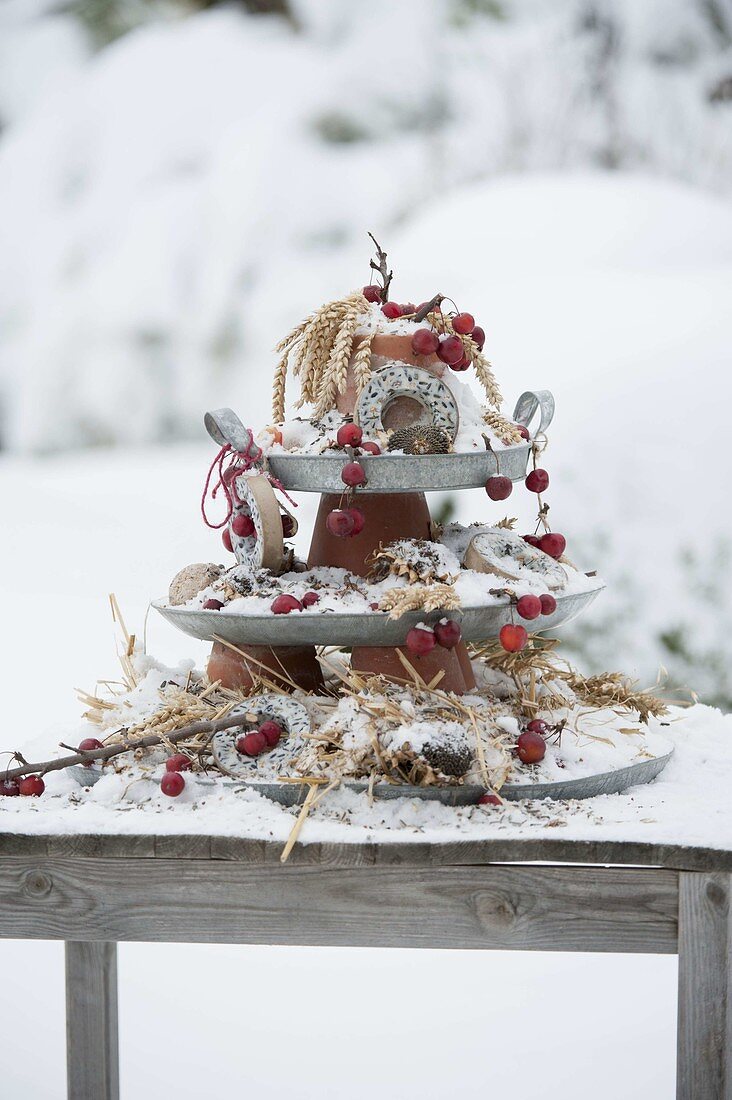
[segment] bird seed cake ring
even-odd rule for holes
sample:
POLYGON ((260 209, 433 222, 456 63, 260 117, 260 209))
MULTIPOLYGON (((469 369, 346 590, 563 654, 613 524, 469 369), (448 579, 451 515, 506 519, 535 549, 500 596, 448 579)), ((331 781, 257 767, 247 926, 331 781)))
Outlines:
POLYGON ((234 480, 238 499, 234 504, 229 526, 232 548, 238 562, 251 570, 268 569, 277 574, 280 570, 284 555, 283 527, 279 504, 267 477, 261 474, 248 473, 239 476, 234 480))
POLYGON ((556 590, 566 587, 569 578, 562 565, 545 553, 525 542, 523 538, 511 531, 503 529, 493 529, 476 534, 470 541, 463 559, 465 568, 484 573, 491 573, 508 580, 519 581, 528 573, 545 581, 549 588, 556 590))
POLYGON ((457 435, 459 419, 457 403, 449 387, 440 379, 423 369, 406 365, 395 364, 375 371, 359 395, 355 411, 355 419, 367 437, 374 437, 379 432, 385 432, 394 427, 404 427, 408 424, 388 423, 386 419, 390 410, 400 398, 408 399, 424 409, 424 415, 416 421, 412 417, 411 422, 427 423, 446 430, 452 443, 457 435))
POLYGON ((284 774, 290 774, 295 761, 305 746, 306 738, 310 731, 310 720, 306 709, 294 700, 274 693, 265 693, 244 702, 241 707, 243 725, 271 719, 277 722, 283 729, 283 736, 276 746, 255 757, 250 757, 239 752, 236 747, 237 738, 242 735, 240 726, 220 731, 213 736, 212 753, 217 766, 225 774, 240 780, 271 779, 284 774))

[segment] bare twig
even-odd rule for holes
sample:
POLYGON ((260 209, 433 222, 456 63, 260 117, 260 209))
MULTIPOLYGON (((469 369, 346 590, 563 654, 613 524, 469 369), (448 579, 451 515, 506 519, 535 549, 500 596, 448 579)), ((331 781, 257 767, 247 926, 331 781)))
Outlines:
POLYGON ((375 238, 373 234, 369 232, 368 235, 376 246, 378 263, 370 259, 370 268, 377 273, 381 279, 382 283, 380 290, 380 295, 382 303, 388 302, 388 295, 389 289, 393 276, 393 271, 388 270, 387 265, 387 254, 383 250, 375 238))
POLYGON ((425 303, 421 307, 415 314, 413 318, 414 322, 419 323, 425 319, 429 313, 430 313, 443 301, 444 296, 438 292, 430 301, 425 303))
POLYGON ((106 760, 123 753, 151 747, 169 742, 176 743, 201 734, 213 735, 222 730, 246 723, 246 716, 241 710, 236 713, 232 712, 221 718, 211 721, 200 720, 178 730, 168 732, 162 735, 152 734, 128 740, 50 760, 34 763, 27 763, 20 753, 14 753, 15 758, 23 761, 22 766, 8 769, 2 773, 4 779, 16 778, 30 774, 44 774, 79 764, 89 764, 106 760))

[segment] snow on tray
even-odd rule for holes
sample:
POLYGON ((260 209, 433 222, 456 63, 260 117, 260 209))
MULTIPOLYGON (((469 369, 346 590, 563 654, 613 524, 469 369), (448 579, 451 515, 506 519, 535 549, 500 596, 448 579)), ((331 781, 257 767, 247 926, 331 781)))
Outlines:
MULTIPOLYGON (((181 607, 199 611, 208 599, 221 597, 221 585, 234 573, 250 591, 225 603, 219 614, 240 615, 270 615, 272 601, 279 593, 288 593, 301 601, 305 593, 316 590, 320 598, 318 603, 299 612, 304 615, 335 614, 363 614, 375 611, 388 590, 412 585, 408 578, 390 575, 374 584, 343 569, 320 566, 302 571, 290 571, 275 577, 266 571, 245 575, 242 567, 235 567, 218 581, 204 589, 181 607)), ((494 529, 483 524, 464 528, 452 523, 443 533, 443 542, 429 543, 431 563, 439 575, 452 577, 463 608, 496 606, 507 602, 502 590, 508 584, 518 596, 530 593, 568 595, 594 591, 602 587, 604 582, 564 564, 566 583, 559 592, 550 588, 541 575, 524 572, 520 581, 510 582, 496 575, 462 568, 459 561, 470 538, 475 534, 494 529)), ((392 547, 413 545, 412 540, 403 540, 392 547)))

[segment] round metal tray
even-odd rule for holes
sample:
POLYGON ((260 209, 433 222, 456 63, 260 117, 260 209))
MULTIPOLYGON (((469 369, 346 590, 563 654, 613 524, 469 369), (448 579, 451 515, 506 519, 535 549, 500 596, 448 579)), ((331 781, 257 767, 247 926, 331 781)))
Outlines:
MULTIPOLYGON (((651 782, 661 773, 673 755, 673 747, 667 754, 648 760, 644 760, 612 771, 551 783, 504 784, 499 793, 505 801, 519 801, 528 799, 579 800, 600 796, 620 793, 631 787, 651 782)), ((475 805, 484 792, 483 786, 470 784, 441 787, 424 787, 379 783, 373 787, 373 797, 378 800, 401 798, 413 798, 455 806, 475 805)), ((252 790, 283 806, 299 805, 303 802, 309 789, 306 783, 282 783, 275 780, 238 780, 223 776, 197 778, 199 783, 212 785, 221 784, 252 790)), ((102 768, 77 766, 69 769, 81 786, 92 786, 102 775, 102 768)), ((358 794, 368 792, 367 782, 344 781, 342 787, 358 794)))
MULTIPOLYGON (((661 773, 673 755, 673 748, 666 755, 648 760, 644 760, 612 771, 551 783, 505 784, 499 791, 500 797, 506 801, 519 801, 528 799, 579 800, 622 792, 630 787, 651 782, 661 773)), ((441 787, 423 787, 383 783, 374 784, 373 795, 375 799, 415 798, 455 806, 475 805, 485 790, 482 786, 470 784, 441 787)), ((307 784, 284 783, 263 780, 242 782, 241 786, 254 790, 273 801, 285 806, 298 805, 304 801, 308 788, 307 784)), ((341 786, 356 793, 368 792, 368 784, 364 782, 344 781, 341 786)))
MULTIPOLYGON (((358 460, 364 468, 368 484, 358 489, 358 493, 401 493, 413 491, 435 491, 483 487, 488 478, 497 474, 518 482, 525 477, 531 445, 527 442, 500 450, 432 455, 399 455, 359 456, 358 460)), ((309 455, 285 453, 268 455, 267 462, 269 471, 287 490, 324 493, 342 493, 345 487, 341 477, 341 471, 347 459, 342 451, 318 455, 309 455)))
MULTIPOLYGON (((287 615, 232 613, 169 606, 163 599, 152 605, 166 620, 188 635, 204 640, 222 639, 235 645, 311 645, 374 646, 403 644, 410 629, 421 622, 433 623, 446 616, 444 611, 427 612, 421 611, 408 612, 393 621, 386 612, 343 613, 327 612, 293 612, 287 615)), ((505 596, 500 603, 477 607, 467 607, 449 612, 449 616, 460 622, 464 641, 478 641, 497 636, 502 626, 511 621, 510 600, 505 596)), ((554 613, 526 624, 528 629, 538 632, 551 630, 571 620, 585 610, 606 586, 599 580, 596 587, 586 592, 556 595, 557 607, 554 613)))

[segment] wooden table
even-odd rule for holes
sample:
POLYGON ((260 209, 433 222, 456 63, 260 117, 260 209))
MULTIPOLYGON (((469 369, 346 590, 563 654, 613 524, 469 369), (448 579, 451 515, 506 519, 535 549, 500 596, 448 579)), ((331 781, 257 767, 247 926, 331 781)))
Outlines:
POLYGON ((297 845, 287 865, 280 865, 281 843, 208 836, 31 836, 0 834, 0 937, 66 940, 68 1095, 73 1100, 114 1100, 119 1096, 118 1065, 116 942, 129 941, 671 953, 679 953, 677 1097, 683 1100, 732 1100, 732 1005, 730 1001, 730 880, 732 853, 693 847, 535 839, 421 843, 297 845))

